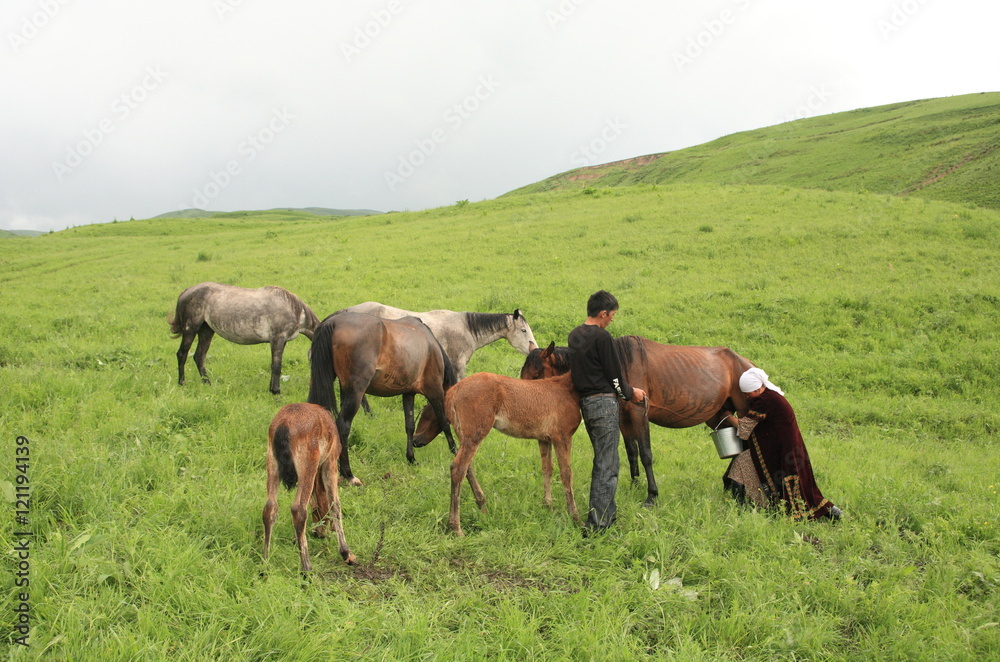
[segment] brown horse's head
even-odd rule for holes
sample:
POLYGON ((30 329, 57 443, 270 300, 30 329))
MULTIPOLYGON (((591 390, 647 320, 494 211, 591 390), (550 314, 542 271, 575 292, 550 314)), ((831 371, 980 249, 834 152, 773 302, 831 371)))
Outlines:
POLYGON ((528 353, 520 373, 520 378, 530 380, 547 378, 563 374, 571 370, 569 361, 570 351, 568 347, 556 347, 553 340, 547 348, 543 349, 534 348, 528 353))

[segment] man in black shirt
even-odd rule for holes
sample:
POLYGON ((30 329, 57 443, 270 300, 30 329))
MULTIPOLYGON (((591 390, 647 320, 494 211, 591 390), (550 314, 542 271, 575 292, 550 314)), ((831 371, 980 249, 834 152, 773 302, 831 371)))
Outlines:
POLYGON ((588 531, 604 530, 616 520, 615 497, 620 466, 618 450, 619 438, 619 399, 641 403, 646 398, 643 390, 632 387, 625 381, 611 335, 606 330, 619 308, 617 298, 602 289, 588 299, 586 321, 569 333, 568 346, 572 350, 570 360, 574 387, 580 394, 583 419, 594 449, 594 457, 590 493, 589 510, 586 525, 588 531))

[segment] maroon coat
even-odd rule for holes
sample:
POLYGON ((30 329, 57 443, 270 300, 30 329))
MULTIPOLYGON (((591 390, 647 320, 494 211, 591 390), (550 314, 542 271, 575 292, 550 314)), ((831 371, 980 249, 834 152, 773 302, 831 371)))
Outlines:
POLYGON ((749 401, 747 416, 753 426, 749 439, 749 448, 762 487, 771 499, 784 499, 788 513, 795 519, 808 518, 812 519, 826 516, 833 505, 829 500, 825 499, 816 485, 809 457, 792 408, 784 396, 771 389, 766 389, 761 395, 749 401))

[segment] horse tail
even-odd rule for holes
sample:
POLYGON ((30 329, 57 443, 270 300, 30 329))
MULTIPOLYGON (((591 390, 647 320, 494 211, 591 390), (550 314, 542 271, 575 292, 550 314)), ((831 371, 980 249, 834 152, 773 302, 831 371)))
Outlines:
POLYGON ((178 337, 183 334, 184 321, 184 301, 183 294, 178 300, 173 314, 168 316, 167 323, 169 324, 173 337, 178 337))
POLYGON ((297 473, 291 453, 289 428, 286 423, 281 423, 276 427, 272 442, 272 447, 274 455, 276 461, 281 482, 285 485, 286 489, 292 489, 297 483, 297 473))
POLYGON ((451 361, 441 345, 435 338, 437 345, 440 350, 443 361, 444 372, 443 379, 444 390, 446 391, 456 384, 458 380, 457 373, 451 361))
POLYGON ((188 322, 196 321, 199 327, 203 321, 190 319, 203 314, 205 290, 210 283, 202 283, 197 285, 186 288, 178 297, 175 308, 174 313, 168 317, 167 321, 174 337, 181 336, 188 322))
POLYGON ((337 416, 336 398, 334 388, 335 370, 332 343, 335 321, 331 315, 317 327, 312 343, 310 360, 311 364, 311 375, 308 402, 322 406, 331 412, 333 416, 337 416))

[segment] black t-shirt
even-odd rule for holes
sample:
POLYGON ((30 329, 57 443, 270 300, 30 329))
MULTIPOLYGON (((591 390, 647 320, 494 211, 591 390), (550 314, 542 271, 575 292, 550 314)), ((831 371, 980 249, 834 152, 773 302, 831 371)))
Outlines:
POLYGON ((624 379, 612 336, 605 330, 596 325, 582 324, 571 331, 568 340, 568 347, 572 350, 570 360, 574 387, 582 397, 602 393, 615 394, 621 399, 632 400, 633 390, 624 379))

